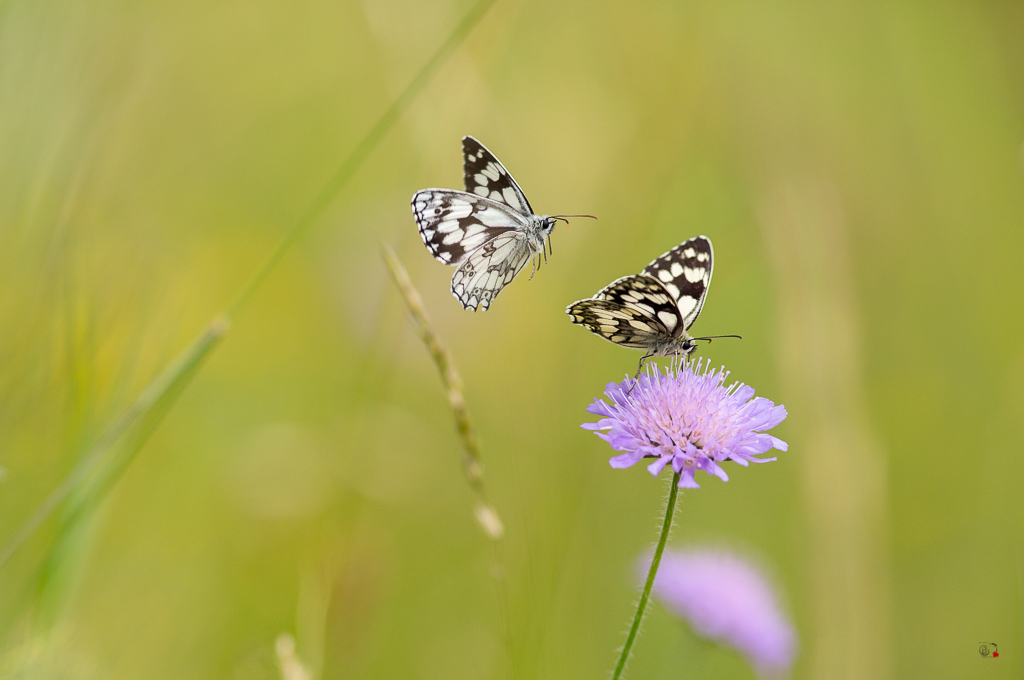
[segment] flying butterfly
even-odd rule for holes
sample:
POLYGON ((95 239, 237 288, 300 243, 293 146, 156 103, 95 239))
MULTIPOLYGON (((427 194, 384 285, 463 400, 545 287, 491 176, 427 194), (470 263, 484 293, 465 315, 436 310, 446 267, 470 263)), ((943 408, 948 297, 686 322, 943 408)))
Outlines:
POLYGON ((583 326, 604 339, 622 346, 645 350, 637 374, 646 360, 653 357, 687 355, 694 351, 697 341, 721 337, 740 337, 731 335, 695 338, 687 334, 703 307, 713 270, 713 252, 710 240, 704 236, 697 236, 684 242, 652 261, 641 273, 617 279, 589 299, 579 300, 565 308, 573 323, 583 326))
POLYGON ((466 135, 462 140, 465 191, 442 189, 424 189, 413 195, 411 205, 421 238, 431 254, 446 265, 459 266, 452 277, 451 292, 465 309, 487 310, 495 298, 515 277, 529 261, 533 260, 533 274, 551 251, 550 237, 557 220, 568 222, 567 217, 593 217, 588 215, 536 215, 519 186, 497 158, 475 138, 466 135))

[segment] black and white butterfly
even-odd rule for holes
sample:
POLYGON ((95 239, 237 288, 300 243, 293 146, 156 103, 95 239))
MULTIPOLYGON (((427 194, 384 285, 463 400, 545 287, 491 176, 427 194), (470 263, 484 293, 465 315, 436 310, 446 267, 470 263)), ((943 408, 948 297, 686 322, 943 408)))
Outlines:
POLYGON ((694 351, 697 339, 687 333, 700 313, 705 301, 713 270, 713 252, 710 239, 700 235, 684 242, 655 259, 639 274, 623 277, 614 281, 591 298, 572 303, 566 310, 573 323, 581 325, 610 342, 646 351, 639 364, 652 357, 687 355, 694 351))
POLYGON ((535 272, 542 254, 545 259, 550 249, 550 236, 557 220, 567 221, 565 216, 537 216, 517 183, 491 152, 472 136, 462 138, 465 191, 442 189, 424 189, 413 195, 411 203, 421 238, 432 255, 445 264, 458 266, 451 283, 452 293, 465 309, 486 310, 505 286, 509 284, 528 262, 533 260, 535 272))

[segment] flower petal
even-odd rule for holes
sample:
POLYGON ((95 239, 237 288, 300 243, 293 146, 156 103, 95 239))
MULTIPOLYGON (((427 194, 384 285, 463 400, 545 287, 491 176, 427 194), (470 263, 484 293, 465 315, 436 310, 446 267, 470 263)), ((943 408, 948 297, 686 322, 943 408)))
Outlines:
POLYGON ((614 457, 609 460, 611 467, 618 469, 624 469, 630 467, 635 464, 644 457, 641 451, 632 451, 614 457))
POLYGON ((672 458, 671 456, 661 456, 654 461, 654 462, 647 466, 647 470, 654 476, 658 476, 672 458))
POLYGON ((694 479, 692 471, 686 470, 681 476, 678 484, 676 485, 680 488, 698 489, 700 486, 694 479))
POLYGON ((716 463, 714 461, 709 459, 701 467, 707 474, 718 477, 720 479, 724 482, 728 482, 729 478, 726 472, 716 463))
POLYGON ((751 387, 747 385, 742 385, 733 393, 733 397, 739 401, 746 402, 755 396, 755 390, 751 387))

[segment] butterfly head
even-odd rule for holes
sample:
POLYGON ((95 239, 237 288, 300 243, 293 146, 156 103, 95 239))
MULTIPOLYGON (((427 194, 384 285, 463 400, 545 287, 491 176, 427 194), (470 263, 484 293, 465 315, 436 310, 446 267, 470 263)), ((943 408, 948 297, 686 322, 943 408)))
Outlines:
POLYGON ((652 346, 639 348, 649 350, 651 356, 674 357, 684 357, 693 353, 697 346, 696 339, 685 335, 681 337, 676 337, 666 336, 658 338, 652 346))
POLYGON ((545 236, 549 236, 553 231, 556 224, 560 218, 556 216, 539 216, 539 229, 543 234, 545 236))
POLYGON ((556 215, 550 216, 536 216, 539 231, 544 238, 550 237, 557 222, 565 222, 568 226, 570 217, 583 217, 597 219, 594 215, 556 215))
POLYGON ((722 338, 734 338, 743 339, 738 335, 718 335, 716 336, 708 336, 692 338, 691 337, 687 337, 681 342, 677 344, 680 349, 680 353, 688 355, 696 349, 696 341, 705 341, 710 344, 713 339, 722 338))

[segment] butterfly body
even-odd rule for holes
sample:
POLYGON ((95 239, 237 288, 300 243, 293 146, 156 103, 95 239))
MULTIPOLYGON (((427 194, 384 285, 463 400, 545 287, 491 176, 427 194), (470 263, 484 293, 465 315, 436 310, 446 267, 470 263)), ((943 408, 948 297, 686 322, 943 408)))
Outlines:
POLYGON ((710 240, 702 235, 688 240, 652 261, 641 273, 617 279, 589 299, 580 300, 568 306, 566 312, 574 323, 585 327, 606 340, 624 346, 644 350, 646 357, 689 355, 694 351, 697 342, 687 333, 702 309, 713 269, 713 253, 710 240))
POLYGON ((420 235, 429 252, 442 263, 458 267, 452 279, 451 292, 465 309, 486 310, 497 295, 533 259, 535 269, 537 259, 550 249, 550 237, 556 221, 555 217, 535 214, 519 186, 496 158, 476 139, 467 135, 463 140, 465 191, 445 189, 427 189, 416 192, 411 202, 420 235))

